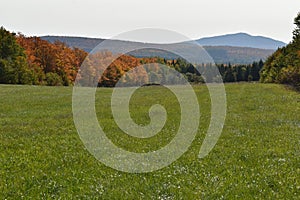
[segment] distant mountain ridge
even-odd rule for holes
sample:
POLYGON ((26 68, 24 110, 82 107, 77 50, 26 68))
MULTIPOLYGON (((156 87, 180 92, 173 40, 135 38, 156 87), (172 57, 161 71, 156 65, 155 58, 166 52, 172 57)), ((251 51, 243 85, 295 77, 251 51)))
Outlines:
POLYGON ((275 50, 286 45, 284 42, 261 36, 253 36, 246 33, 236 33, 234 34, 229 34, 218 36, 211 37, 207 37, 196 40, 200 45, 205 46, 227 46, 242 47, 246 47, 264 49, 271 49, 275 50))
MULTIPOLYGON (((268 38, 259 36, 251 36, 242 32, 237 34, 233 34, 200 39, 196 40, 199 44, 203 46, 205 50, 209 53, 216 63, 248 64, 249 64, 255 61, 264 60, 269 56, 279 47, 285 45, 285 43, 268 38)), ((41 38, 50 42, 60 41, 65 43, 71 47, 76 47, 85 50, 86 52, 90 52, 100 43, 104 41, 104 39, 92 38, 79 37, 57 36, 43 36, 41 38)), ((152 57, 157 56, 162 57, 168 59, 172 59, 176 58, 173 54, 152 49, 151 51, 139 50, 130 54, 137 57, 152 57)), ((142 46, 143 43, 128 41, 120 41, 115 45, 129 45, 133 43, 139 44, 142 46)))
POLYGON ((92 51, 98 44, 104 41, 104 39, 94 38, 81 37, 63 36, 42 36, 41 39, 54 43, 55 41, 59 41, 65 43, 69 46, 72 47, 76 47, 88 52, 92 51))

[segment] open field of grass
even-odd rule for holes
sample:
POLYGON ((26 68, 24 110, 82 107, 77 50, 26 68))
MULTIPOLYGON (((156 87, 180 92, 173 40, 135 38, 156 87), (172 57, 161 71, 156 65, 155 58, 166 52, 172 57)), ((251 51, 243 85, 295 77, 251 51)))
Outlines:
MULTIPOLYGON (((200 125, 196 138, 187 152, 171 165, 158 171, 144 174, 134 174, 117 171, 106 166, 95 159, 85 148, 77 133, 73 122, 72 107, 72 87, 47 87, 0 85, 0 199, 39 199, 43 198, 108 199, 300 199, 300 93, 286 89, 283 85, 248 83, 240 84, 226 84, 227 100, 227 116, 223 132, 217 144, 207 157, 199 159, 198 154, 209 124, 210 116, 210 100, 205 86, 194 86, 195 91, 198 97, 201 113, 200 125)), ((139 152, 146 152, 155 150, 167 144, 175 136, 180 118, 178 103, 174 95, 164 87, 145 87, 140 89, 133 95, 130 108, 132 117, 138 124, 145 124, 149 123, 148 111, 151 105, 158 103, 163 104, 168 112, 168 120, 163 130, 154 137, 147 139, 135 139, 122 133, 115 123, 110 110, 110 95, 113 89, 103 88, 99 89, 96 98, 96 109, 99 122, 111 140, 119 146, 130 151, 139 152)))

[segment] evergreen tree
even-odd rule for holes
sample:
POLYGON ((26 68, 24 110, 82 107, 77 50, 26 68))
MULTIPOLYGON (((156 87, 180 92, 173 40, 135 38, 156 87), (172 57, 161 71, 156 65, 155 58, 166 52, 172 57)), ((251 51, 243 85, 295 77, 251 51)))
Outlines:
POLYGON ((296 25, 296 28, 293 32, 293 39, 296 40, 298 39, 299 41, 300 33, 300 11, 297 16, 294 20, 294 24, 296 25))
POLYGON ((33 73, 28 67, 26 60, 26 56, 23 49, 21 47, 17 42, 15 36, 15 34, 8 31, 1 27, 0 30, 0 83, 19 84, 31 84, 34 82, 33 77, 33 73))
POLYGON ((224 82, 233 82, 235 81, 235 77, 234 76, 232 67, 230 63, 229 62, 228 68, 227 66, 226 71, 223 78, 224 82))

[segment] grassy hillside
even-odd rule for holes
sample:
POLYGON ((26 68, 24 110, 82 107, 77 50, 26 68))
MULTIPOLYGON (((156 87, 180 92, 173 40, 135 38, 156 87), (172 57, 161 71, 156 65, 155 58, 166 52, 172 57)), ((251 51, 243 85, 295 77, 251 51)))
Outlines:
MULTIPOLYGON (((109 199, 224 199, 297 199, 300 195, 300 184, 299 180, 300 164, 300 94, 286 89, 282 85, 262 84, 226 84, 228 111, 223 132, 217 144, 211 153, 200 161, 197 156, 209 122, 209 115, 210 102, 206 86, 195 86, 201 109, 200 127, 196 138, 189 150, 178 160, 168 167, 155 172, 144 174, 132 174, 120 172, 105 166, 99 162, 86 150, 77 133, 73 123, 72 114, 72 87, 47 87, 0 85, 0 199, 39 198, 75 198, 90 199, 94 198, 109 199)), ((144 87, 136 92, 132 99, 132 116, 137 123, 146 124, 149 119, 147 114, 150 105, 157 103, 164 105, 170 114, 164 132, 148 140, 135 140, 122 134, 112 119, 111 113, 109 109, 111 89, 105 88, 99 88, 96 97, 96 109, 99 121, 109 137, 118 145, 128 150, 137 152, 152 151, 168 143, 174 136, 177 123, 179 119, 177 107, 173 105, 175 98, 168 90, 160 87, 144 87)))

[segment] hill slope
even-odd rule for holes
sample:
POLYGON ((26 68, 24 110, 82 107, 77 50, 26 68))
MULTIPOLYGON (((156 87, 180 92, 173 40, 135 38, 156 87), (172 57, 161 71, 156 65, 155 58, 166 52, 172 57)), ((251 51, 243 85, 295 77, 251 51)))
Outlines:
MULTIPOLYGON (((261 59, 264 60, 275 51, 271 49, 262 49, 247 47, 241 47, 223 46, 221 45, 217 46, 211 45, 213 46, 204 46, 205 50, 209 53, 216 63, 223 63, 244 64, 248 64, 261 59)), ((78 37, 54 36, 43 36, 41 38, 50 42, 61 41, 72 47, 77 47, 86 51, 89 52, 93 49, 104 40, 103 39, 89 38, 78 37)), ((130 54, 137 57, 150 57, 157 56, 162 57, 168 59, 174 59, 178 57, 173 54, 166 52, 159 51, 159 50, 152 49, 147 51, 143 50, 136 51, 130 54)), ((131 45, 133 42, 127 41, 117 41, 112 43, 118 48, 118 45, 131 45)), ((143 43, 134 42, 135 43, 139 46, 143 47, 143 43)))
POLYGON ((65 43, 69 46, 72 47, 76 47, 82 49, 87 52, 89 52, 94 48, 100 43, 105 40, 103 39, 93 38, 77 37, 59 36, 42 36, 41 39, 46 40, 52 43, 53 43, 56 41, 60 41, 65 43))

